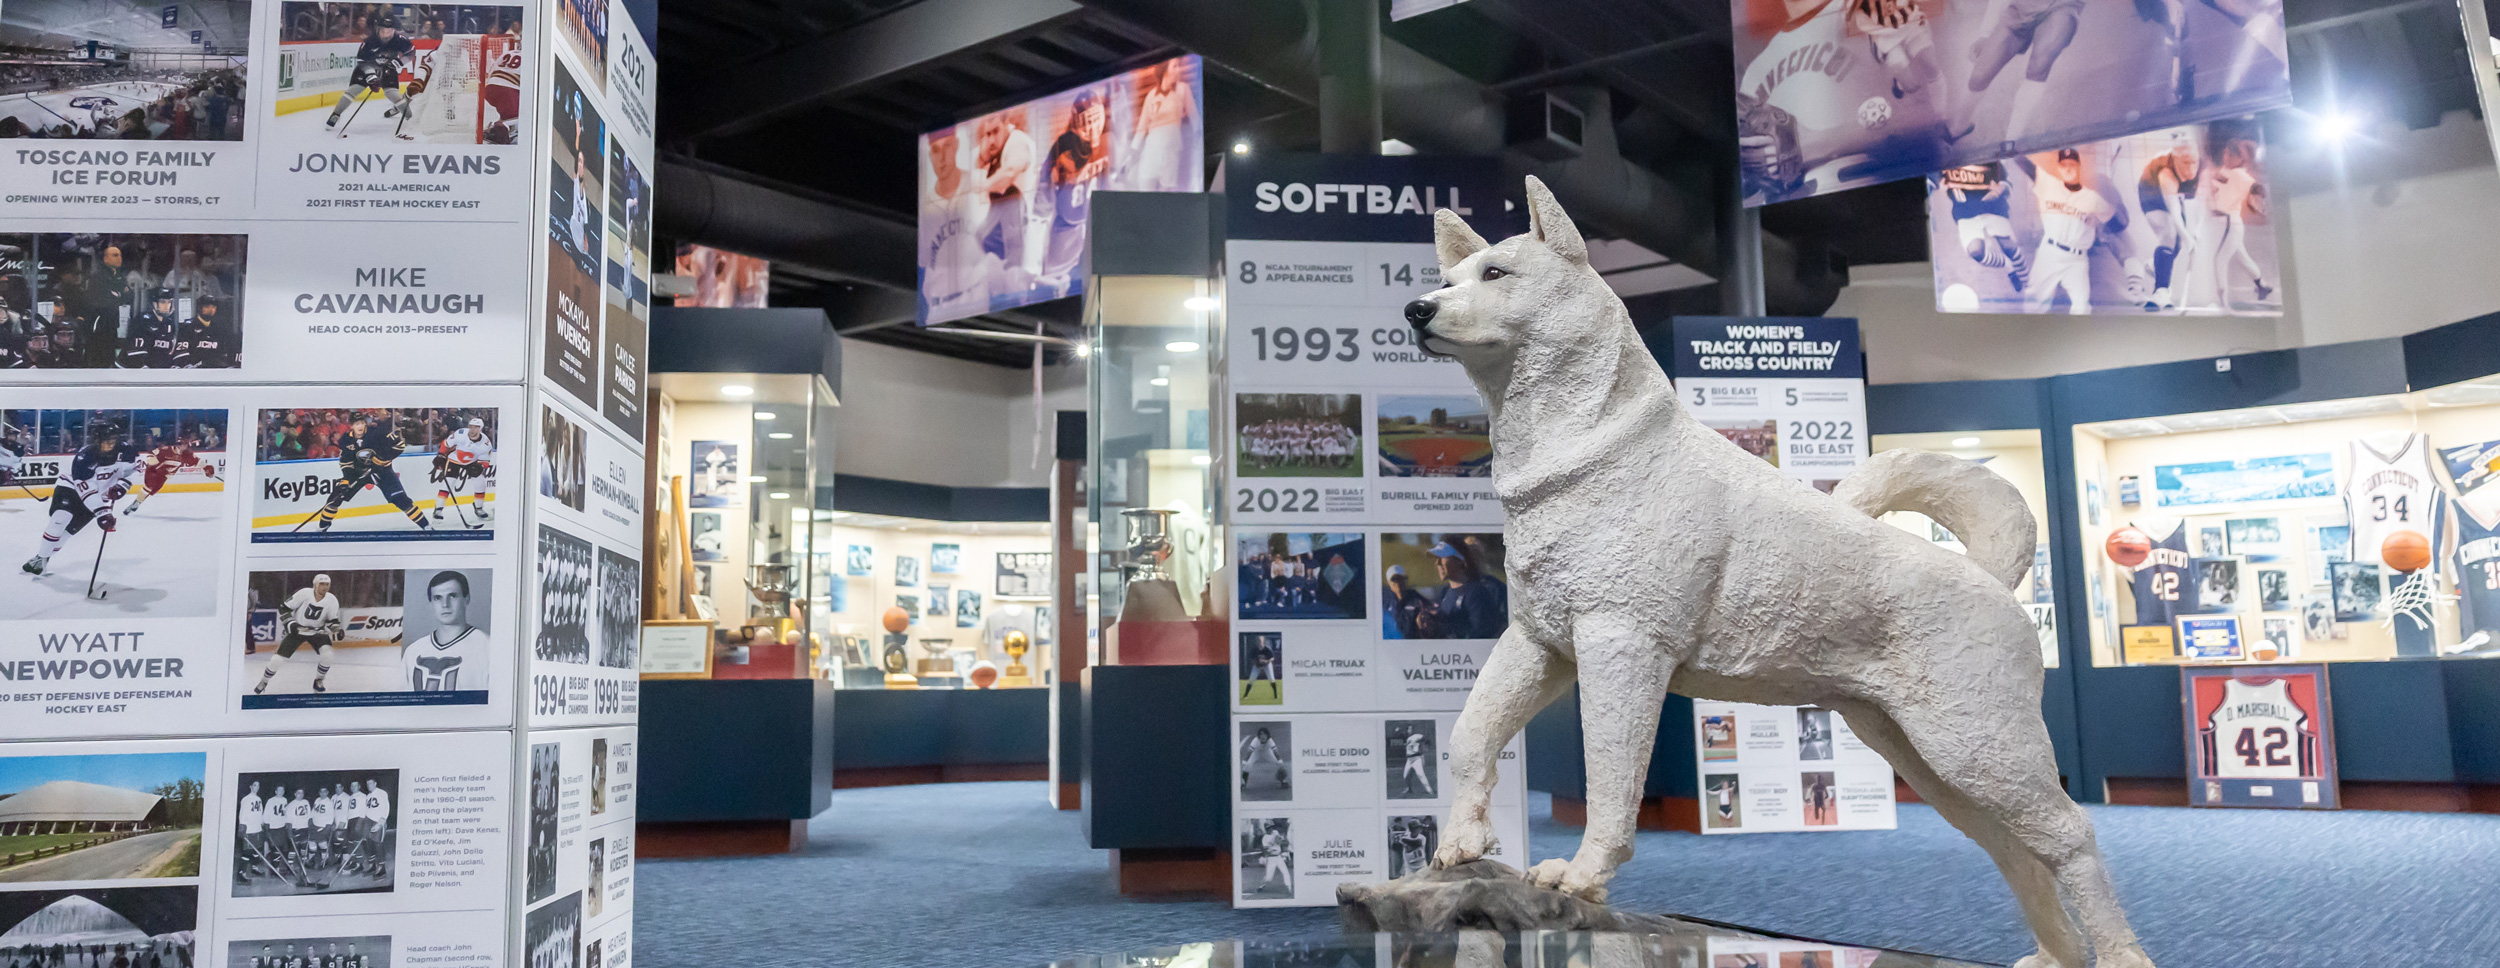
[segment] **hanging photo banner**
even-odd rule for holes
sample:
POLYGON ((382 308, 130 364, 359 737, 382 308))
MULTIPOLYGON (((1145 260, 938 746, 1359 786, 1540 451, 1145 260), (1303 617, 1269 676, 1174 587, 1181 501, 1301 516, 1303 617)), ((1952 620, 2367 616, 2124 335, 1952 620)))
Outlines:
POLYGON ((1204 187, 1203 65, 1198 55, 1185 55, 923 134, 919 146, 919 227, 920 323, 927 326, 1082 293, 1091 191, 1198 192, 1204 187))
POLYGON ((2061 313, 2110 315, 2273 316, 2282 314, 2280 255, 2273 228, 2262 131, 2253 117, 2157 131, 1944 170, 1929 176, 1928 212, 1938 311, 1950 313, 2061 313))
POLYGON ((1733 37, 1740 161, 1746 205, 1758 205, 1930 174, 1941 169, 2156 129, 2251 114, 2291 103, 2283 8, 2280 0, 2222 4, 2169 0, 2087 5, 2081 0, 2032 0, 1948 4, 1938 0, 1733 0, 1733 37))
POLYGON ((1672 347, 1651 349, 1668 368, 1682 402, 1696 418, 1751 453, 1772 463, 1790 478, 1827 492, 1870 456, 1866 431, 1864 367, 1856 319, 1815 317, 1728 317, 1678 316, 1671 325, 1672 347))
POLYGON ((2327 667, 2322 664, 2249 667, 2181 667, 2181 678, 2185 716, 2184 738, 2189 766, 2190 805, 2300 809, 2335 809, 2340 806, 2327 667))
MULTIPOLYGON (((1334 905, 1336 884, 1388 880, 1424 867, 1450 825, 1450 733, 1483 664, 1509 620, 1508 547, 1490 465, 1489 415, 1458 363, 1420 351, 1399 308, 1440 283, 1430 215, 1441 206, 1460 212, 1492 238, 1510 234, 1494 166, 1476 158, 1279 155, 1228 160, 1224 339, 1214 450, 1225 472, 1231 566, 1217 582, 1234 615, 1236 907, 1334 905)), ((1500 751, 1491 816, 1499 846, 1487 856, 1518 866, 1526 861, 1522 739, 1500 751)))

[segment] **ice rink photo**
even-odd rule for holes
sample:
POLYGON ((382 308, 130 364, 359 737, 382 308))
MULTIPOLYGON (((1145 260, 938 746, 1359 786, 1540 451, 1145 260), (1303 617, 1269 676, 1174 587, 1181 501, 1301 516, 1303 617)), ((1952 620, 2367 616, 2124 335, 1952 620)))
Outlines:
POLYGON ((494 443, 499 437, 499 414, 495 407, 270 409, 258 412, 252 542, 270 543, 406 540, 491 540, 498 511, 493 496, 496 480, 494 443))
POLYGON ((1243 818, 1237 822, 1239 843, 1236 851, 1241 869, 1239 899, 1244 900, 1290 900, 1294 895, 1294 859, 1290 818, 1243 818))
POLYGON ((561 743, 534 743, 530 749, 529 811, 526 854, 525 903, 534 903, 551 895, 557 884, 559 807, 561 784, 561 743))
POLYGON ((2254 119, 2230 119, 2154 131, 1949 169, 1929 176, 1928 222, 1939 312, 2115 315, 2270 316, 2282 313, 2280 254, 2269 214, 2273 204, 2262 132, 2254 119))
POLYGON ((527 44, 523 36, 523 7, 515 5, 304 2, 293 0, 280 4, 279 71, 275 84, 273 138, 294 141, 418 142, 436 144, 516 144, 520 138, 527 44))
POLYGON ((233 370, 241 367, 247 238, 240 234, 80 233, 0 232, 0 369, 182 369, 233 370))
POLYGON ((219 581, 231 557, 233 526, 226 457, 228 412, 222 409, 104 410, 0 410, 0 548, 29 555, 19 563, 20 585, 0 597, 0 621, 209 616, 219 613, 219 581))
POLYGON ((1292 723, 1280 721, 1244 721, 1238 726, 1239 796, 1242 801, 1291 801, 1293 797, 1291 778, 1292 740, 1292 723))
POLYGON ((1390 720, 1385 723, 1383 736, 1385 797, 1392 800, 1436 799, 1440 795, 1438 765, 1440 756, 1436 722, 1429 719, 1414 720, 1390 720))
POLYGON ((1365 560, 1363 535, 1359 533, 1247 532, 1237 535, 1236 566, 1239 570, 1239 617, 1246 620, 1277 619, 1337 620, 1365 618, 1368 612, 1361 586, 1365 560))
POLYGON ((49 968, 190 968, 194 963, 194 939, 198 924, 198 886, 163 886, 0 892, 0 958, 11 964, 49 968))
POLYGON ((397 769, 340 770, 239 773, 233 782, 235 795, 232 897, 262 897, 393 892, 394 888, 400 792, 397 769))
POLYGON ((1493 639, 1507 629, 1509 612, 1505 537, 1498 533, 1386 533, 1381 536, 1382 573, 1380 591, 1383 606, 1382 635, 1389 639, 1493 639))
POLYGON ((1491 477, 1490 417, 1487 408, 1474 396, 1432 395, 1428 396, 1383 396, 1378 403, 1378 456, 1381 477, 1491 477))
POLYGON ((525 917, 524 953, 527 959, 526 968, 581 968, 582 898, 576 893, 529 912, 525 917))
POLYGON ((148 0, 10 0, 5 20, 0 20, 0 48, 10 51, 0 87, 0 138, 104 139, 235 143, 244 139, 252 4, 246 0, 191 0, 174 7, 148 0))
POLYGON ((538 660, 587 665, 593 660, 588 628, 592 618, 593 545, 585 540, 542 523, 536 553, 540 608, 534 651, 538 660))
POLYGON ((1362 402, 1359 394, 1269 393, 1236 393, 1234 416, 1237 427, 1237 465, 1241 476, 1265 478, 1358 478, 1362 476, 1362 402))
POLYGON ((227 941, 224 968, 389 968, 393 964, 392 937, 387 935, 332 937, 295 937, 253 940, 227 941))
POLYGON ((0 757, 0 884, 195 877, 200 874, 207 755, 198 752, 0 757))
POLYGON ((404 570, 253 571, 246 581, 247 622, 243 709, 485 703, 492 672, 493 571, 479 568, 421 568, 404 570))
POLYGON ((599 638, 597 664, 603 668, 637 669, 640 627, 641 564, 640 559, 601 548, 597 552, 599 572, 598 579, 599 638))

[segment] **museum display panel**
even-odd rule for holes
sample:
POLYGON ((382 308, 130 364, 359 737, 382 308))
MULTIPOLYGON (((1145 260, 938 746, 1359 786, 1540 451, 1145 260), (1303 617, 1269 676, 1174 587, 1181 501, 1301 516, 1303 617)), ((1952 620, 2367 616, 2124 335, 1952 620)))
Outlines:
POLYGON ((1210 444, 1211 324, 1218 308, 1203 277, 1098 276, 1088 306, 1091 339, 1086 504, 1089 575, 1088 664, 1133 664, 1151 655, 1196 653, 1202 618, 1220 630, 1221 615, 1210 608, 1211 580, 1221 558, 1215 544, 1217 515, 1210 444))
POLYGON ((819 511, 812 525, 810 595, 821 647, 814 663, 821 676, 849 688, 1035 688, 1056 682, 1057 618, 1050 600, 1054 581, 1047 522, 957 522, 840 511, 819 511), (898 617, 903 630, 890 632, 886 625, 898 617))
POLYGON ((815 616, 819 507, 829 496, 831 425, 834 394, 822 378, 803 374, 703 373, 656 373, 655 507, 660 519, 653 564, 654 618, 713 622, 715 677, 805 677, 811 652, 824 634, 815 616))
POLYGON ((2079 424, 2073 430, 2091 662, 2097 666, 2181 663, 2373 660, 2500 655, 2500 488, 2492 485, 2500 449, 2500 378, 2484 378, 2404 393, 2079 424))

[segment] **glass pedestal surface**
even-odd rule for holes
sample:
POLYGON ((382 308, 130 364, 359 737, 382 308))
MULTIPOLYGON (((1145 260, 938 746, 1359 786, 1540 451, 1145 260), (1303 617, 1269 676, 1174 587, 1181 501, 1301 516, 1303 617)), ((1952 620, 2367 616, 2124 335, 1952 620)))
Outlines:
POLYGON ((1320 941, 1212 941, 1074 958, 1052 963, 1048 968, 1982 968, 1976 963, 1895 951, 1776 936, 1705 922, 1669 918, 1669 927, 1658 933, 1566 932, 1562 931, 1352 934, 1320 941))

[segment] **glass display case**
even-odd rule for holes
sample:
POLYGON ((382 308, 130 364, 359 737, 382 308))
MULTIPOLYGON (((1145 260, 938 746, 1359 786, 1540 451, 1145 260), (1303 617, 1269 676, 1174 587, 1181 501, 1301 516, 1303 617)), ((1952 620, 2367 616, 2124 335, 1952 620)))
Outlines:
POLYGON ((716 621, 716 678, 807 676, 809 655, 821 641, 810 612, 820 595, 816 585, 814 530, 822 486, 829 483, 833 395, 822 377, 782 374, 656 373, 659 432, 651 451, 666 528, 682 528, 682 535, 655 542, 653 568, 670 570, 675 581, 653 583, 676 593, 684 616, 716 621))
POLYGON ((2291 660, 2336 661, 2500 655, 2500 427, 2500 376, 2411 392, 2075 425, 2073 445, 2089 607, 2090 656, 2094 666, 2291 660))
POLYGON ((1058 620, 1050 600, 1055 583, 1048 522, 955 522, 838 511, 818 511, 812 524, 810 593, 822 648, 815 660, 820 675, 848 688, 1037 688, 1054 683, 1058 620), (890 620, 902 625, 900 632, 888 632, 890 620))
MULTIPOLYGON (((1870 440, 1872 454, 1903 448, 1943 453, 1980 463, 2012 483, 2021 494, 2035 521, 2036 543, 2032 570, 2012 595, 2029 612, 2039 636, 2044 666, 2056 669, 2061 661, 2055 617, 2047 482, 2041 432, 2035 429, 2003 429, 1999 430, 1876 434, 1870 440)), ((1966 551, 1960 541, 1925 515, 1910 511, 1895 511, 1882 516, 1886 522, 1960 554, 1966 551)))
MULTIPOLYGON (((1221 623, 1222 609, 1210 607, 1213 571, 1219 559, 1213 536, 1220 517, 1211 451, 1210 353, 1220 344, 1220 322, 1210 279, 1183 276, 1099 276, 1089 291, 1087 308, 1090 396, 1086 477, 1086 521, 1089 665, 1146 662, 1147 653, 1188 652, 1203 633, 1198 624, 1221 623)), ((1221 653, 1221 630, 1212 634, 1221 653)))

